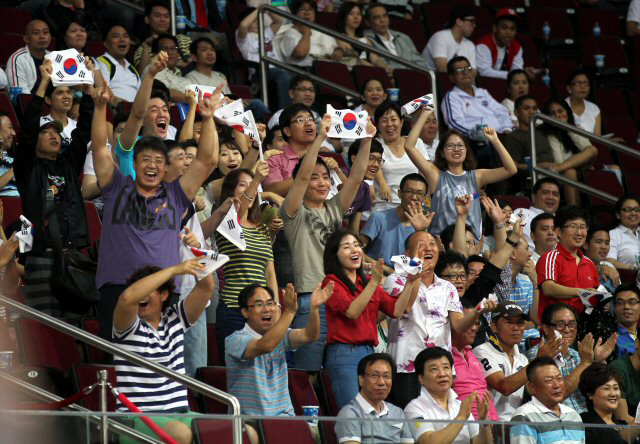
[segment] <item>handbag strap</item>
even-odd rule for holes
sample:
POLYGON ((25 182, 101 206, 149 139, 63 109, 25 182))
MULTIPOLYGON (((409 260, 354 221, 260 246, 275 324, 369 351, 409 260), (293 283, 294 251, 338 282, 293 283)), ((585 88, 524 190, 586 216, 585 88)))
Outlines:
POLYGON ((49 233, 51 240, 53 252, 57 255, 61 255, 63 250, 62 239, 61 240, 60 227, 55 208, 55 197, 52 187, 46 190, 45 200, 45 204, 44 208, 48 223, 49 233))

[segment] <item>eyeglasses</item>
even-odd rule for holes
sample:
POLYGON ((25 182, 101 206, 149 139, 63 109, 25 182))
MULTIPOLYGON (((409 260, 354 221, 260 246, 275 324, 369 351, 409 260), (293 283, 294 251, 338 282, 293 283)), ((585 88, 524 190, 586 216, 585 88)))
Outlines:
POLYGON ((577 326, 577 322, 575 321, 563 322, 565 321, 558 321, 558 322, 548 324, 550 325, 555 329, 559 331, 563 330, 568 327, 570 331, 572 331, 576 330, 577 326))
POLYGON ((169 47, 159 47, 160 51, 172 52, 176 52, 178 51, 178 47, 176 46, 173 46, 169 47))
POLYGON ((381 374, 377 373, 365 373, 366 376, 374 380, 378 380, 381 378, 385 380, 385 381, 389 381, 392 379, 392 375, 388 373, 381 374))
POLYGON ((640 207, 623 207, 625 208, 621 208, 621 211, 625 213, 632 213, 630 212, 640 213, 640 207))
POLYGON ((263 302, 257 302, 254 304, 246 306, 249 308, 253 308, 254 307, 260 310, 266 307, 270 309, 276 307, 278 304, 274 301, 269 301, 265 303, 263 302))
POLYGON ((451 151, 455 151, 453 150, 460 151, 466 149, 466 148, 465 144, 461 143, 454 144, 450 143, 448 143, 444 145, 444 147, 445 149, 451 151))
POLYGON ((369 156, 369 162, 372 163, 376 163, 380 165, 382 165, 385 163, 385 159, 381 158, 378 158, 374 156, 369 156))
POLYGON ((468 279, 468 275, 464 274, 450 274, 446 275, 442 274, 440 277, 452 282, 458 280, 458 279, 463 282, 464 282, 468 279))
POLYGON ((574 231, 588 231, 589 228, 588 225, 582 224, 583 225, 573 224, 568 224, 570 225, 566 225, 563 227, 574 231))
POLYGON ((463 67, 455 68, 454 71, 456 73, 460 73, 471 72, 473 68, 470 66, 466 66, 468 67, 463 67))
POLYGON ((630 307, 634 307, 640 303, 640 300, 636 299, 632 299, 630 300, 616 300, 615 302, 615 306, 618 307, 622 307, 626 305, 629 305, 630 307))
POLYGON ((315 119, 312 117, 308 117, 304 118, 302 117, 298 117, 291 121, 292 125, 294 123, 302 124, 311 123, 315 123, 315 119))
POLYGON ((579 81, 575 81, 571 82, 571 85, 574 86, 589 86, 589 81, 587 80, 577 80, 579 81))
POLYGON ((405 194, 407 197, 411 197, 414 196, 420 199, 424 199, 426 197, 426 193, 421 191, 407 190, 401 190, 401 192, 405 194))
POLYGON ((315 89, 314 88, 310 88, 298 87, 294 89, 295 91, 311 93, 315 93, 315 89))

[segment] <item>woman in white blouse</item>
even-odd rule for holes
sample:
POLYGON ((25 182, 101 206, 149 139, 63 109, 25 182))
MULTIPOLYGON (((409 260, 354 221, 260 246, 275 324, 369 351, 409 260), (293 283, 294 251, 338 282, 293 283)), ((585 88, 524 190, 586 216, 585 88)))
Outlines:
POLYGON ((518 98, 529 94, 529 90, 530 86, 529 79, 525 71, 521 69, 515 69, 510 71, 507 77, 507 89, 509 96, 502 101, 501 104, 506 107, 516 129, 518 125, 518 120, 514 113, 514 108, 515 102, 518 98))
POLYGON ((607 260, 613 264, 617 269, 631 269, 635 270, 640 268, 637 258, 640 259, 640 234, 638 227, 640 220, 640 201, 637 196, 629 195, 624 195, 618 199, 615 208, 615 214, 621 223, 616 228, 610 231, 610 251, 607 260))
POLYGON ((599 107, 594 103, 585 99, 589 96, 590 90, 590 80, 586 72, 582 70, 576 70, 568 76, 567 89, 569 96, 565 99, 573 112, 575 123, 586 131, 591 132, 597 135, 601 135, 601 113, 599 107))

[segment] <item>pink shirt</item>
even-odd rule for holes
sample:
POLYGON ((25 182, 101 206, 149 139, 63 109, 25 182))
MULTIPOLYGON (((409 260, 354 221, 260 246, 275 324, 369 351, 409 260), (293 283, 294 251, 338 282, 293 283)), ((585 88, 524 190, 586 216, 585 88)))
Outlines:
MULTIPOLYGON (((464 400, 474 391, 480 395, 484 395, 488 388, 480 362, 472 352, 471 346, 465 346, 462 353, 456 348, 452 346, 451 350, 454 360, 455 376, 452 389, 456 392, 459 400, 464 400)), ((498 414, 491 396, 490 401, 488 420, 499 420, 498 414)), ((479 419, 478 418, 475 402, 472 408, 472 413, 475 419, 479 419)))
POLYGON ((279 182, 290 178, 300 158, 287 144, 281 154, 274 155, 267 160, 269 171, 268 176, 264 179, 263 184, 264 186, 279 182))

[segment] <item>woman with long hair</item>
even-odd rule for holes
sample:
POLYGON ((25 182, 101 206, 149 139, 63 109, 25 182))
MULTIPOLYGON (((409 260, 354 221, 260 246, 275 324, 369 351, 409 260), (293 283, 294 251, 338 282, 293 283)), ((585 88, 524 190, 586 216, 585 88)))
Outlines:
POLYGON ((417 295, 417 286, 419 275, 408 275, 408 283, 397 299, 390 296, 380 285, 384 277, 383 270, 383 261, 379 260, 374 264, 370 281, 365 275, 363 269, 364 254, 358 237, 343 229, 338 229, 331 234, 327 240, 323 256, 324 271, 326 276, 321 284, 323 288, 332 281, 334 285, 333 293, 326 305, 327 330, 326 366, 339 409, 354 398, 358 392, 357 365, 363 357, 373 353, 378 341, 378 333, 377 326, 380 312, 387 316, 397 318, 403 314, 412 294, 414 299, 417 295))
POLYGON ((242 288, 252 283, 267 286, 277 294, 278 288, 273 259, 273 253, 268 228, 260 222, 260 206, 257 198, 258 188, 263 179, 268 175, 268 167, 266 161, 260 161, 257 167, 255 175, 246 169, 233 169, 225 176, 221 189, 221 203, 231 197, 237 207, 238 219, 246 245, 244 252, 225 237, 216 231, 216 242, 220 253, 229 256, 230 260, 222 266, 224 273, 224 285, 221 290, 216 319, 216 330, 219 350, 224 350, 224 341, 227 336, 244 326, 245 320, 241 313, 237 298, 242 288))
MULTIPOLYGON (((370 44, 369 40, 363 36, 364 27, 363 18, 363 13, 361 5, 353 1, 347 1, 342 4, 339 9, 337 15, 336 30, 352 38, 367 44, 370 44)), ((355 65, 372 65, 368 60, 360 57, 362 50, 353 47, 348 42, 337 39, 337 45, 342 51, 342 56, 339 61, 350 68, 355 65)))
MULTIPOLYGON (((503 181, 517 173, 517 166, 501 142, 495 129, 486 127, 483 131, 485 137, 493 146, 503 166, 498 168, 488 169, 476 169, 476 161, 466 137, 462 134, 454 130, 449 130, 442 135, 435 153, 435 158, 433 162, 424 157, 416 147, 419 134, 427 119, 434 111, 423 109, 406 140, 405 147, 407 153, 420 172, 427 180, 431 197, 431 208, 435 214, 429 230, 432 234, 439 236, 442 230, 449 225, 456 223, 457 214, 455 203, 456 197, 473 194, 490 184, 503 181)), ((482 234, 482 221, 480 200, 475 199, 468 216, 468 222, 473 229, 475 239, 479 240, 482 234)))

